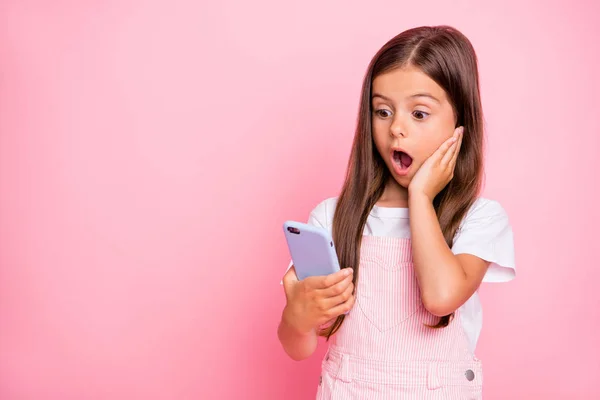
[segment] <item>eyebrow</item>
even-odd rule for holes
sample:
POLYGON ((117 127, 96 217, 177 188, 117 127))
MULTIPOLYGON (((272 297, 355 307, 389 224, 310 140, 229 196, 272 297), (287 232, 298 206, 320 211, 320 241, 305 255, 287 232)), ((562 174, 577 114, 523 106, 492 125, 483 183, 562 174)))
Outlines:
POLYGON ((383 99, 383 100, 391 102, 391 99, 383 95, 378 93, 374 93, 372 96, 372 99, 379 98, 383 99))
MULTIPOLYGON (((437 103, 441 103, 437 98, 432 95, 428 93, 417 93, 410 96, 408 97, 412 98, 416 98, 423 97, 428 98, 436 102, 437 103)), ((379 98, 383 99, 383 100, 391 102, 392 100, 389 98, 383 95, 378 93, 374 93, 372 97, 372 99, 379 98)))

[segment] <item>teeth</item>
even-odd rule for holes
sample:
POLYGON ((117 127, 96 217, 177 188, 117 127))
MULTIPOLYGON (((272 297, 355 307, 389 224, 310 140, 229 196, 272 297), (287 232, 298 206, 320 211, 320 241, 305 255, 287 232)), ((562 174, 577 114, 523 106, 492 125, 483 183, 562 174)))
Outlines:
POLYGON ((400 157, 400 152, 396 151, 394 151, 394 156, 393 154, 394 162, 402 168, 400 169, 404 169, 406 168, 402 162, 401 159, 402 161, 401 155, 400 157))

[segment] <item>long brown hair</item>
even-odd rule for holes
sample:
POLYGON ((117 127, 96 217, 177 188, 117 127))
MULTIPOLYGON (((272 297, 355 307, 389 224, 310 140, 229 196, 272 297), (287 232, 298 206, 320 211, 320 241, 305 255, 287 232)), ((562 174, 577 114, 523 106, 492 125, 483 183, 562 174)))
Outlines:
MULTIPOLYGON (((446 242, 450 248, 461 221, 479 193, 483 174, 483 119, 479 88, 479 81, 476 55, 470 41, 460 32, 450 26, 436 26, 414 28, 401 33, 386 43, 373 58, 369 65, 363 81, 358 120, 345 180, 333 217, 333 236, 341 266, 354 268, 354 284, 357 288, 361 240, 368 215, 383 193, 386 184, 391 175, 374 144, 371 127, 371 89, 373 80, 379 75, 395 69, 410 65, 418 68, 444 89, 454 109, 457 126, 464 126, 463 140, 456 164, 453 179, 435 198, 433 204, 446 242)), ((330 325, 319 332, 321 336, 330 337, 339 329, 345 319, 342 314, 330 325)), ((442 316, 435 328, 448 326, 452 315, 442 316)))

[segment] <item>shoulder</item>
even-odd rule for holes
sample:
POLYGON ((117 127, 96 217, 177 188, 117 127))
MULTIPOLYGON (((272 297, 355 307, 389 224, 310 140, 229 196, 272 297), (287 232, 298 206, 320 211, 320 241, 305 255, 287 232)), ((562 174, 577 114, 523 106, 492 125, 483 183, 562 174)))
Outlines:
POLYGON ((484 198, 478 198, 471 207, 461 222, 454 238, 453 250, 462 250, 474 248, 480 249, 485 248, 484 254, 488 254, 494 251, 500 251, 505 254, 512 253, 513 245, 513 235, 512 228, 505 210, 499 202, 484 198))
POLYGON ((508 223, 508 215, 505 209, 498 201, 482 197, 478 197, 467 212, 463 220, 461 225, 463 225, 475 222, 482 222, 503 221, 508 223))
POLYGON ((497 201, 481 197, 479 197, 472 205, 463 218, 456 233, 455 240, 465 239, 476 240, 484 240, 490 237, 512 235, 512 228, 506 211, 502 205, 497 201))
POLYGON ((326 228, 330 228, 333 223, 333 217, 335 210, 338 198, 336 197, 331 197, 323 200, 314 207, 310 213, 309 219, 308 223, 326 228))

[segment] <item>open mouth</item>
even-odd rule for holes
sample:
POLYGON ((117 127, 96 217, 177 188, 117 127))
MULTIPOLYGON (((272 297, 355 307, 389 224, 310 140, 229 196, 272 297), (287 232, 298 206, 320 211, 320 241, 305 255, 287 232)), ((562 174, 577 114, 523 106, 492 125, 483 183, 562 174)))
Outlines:
POLYGON ((412 163, 413 159, 408 154, 401 151, 394 151, 393 154, 393 159, 394 163, 399 170, 401 171, 405 171, 409 168, 412 163))

